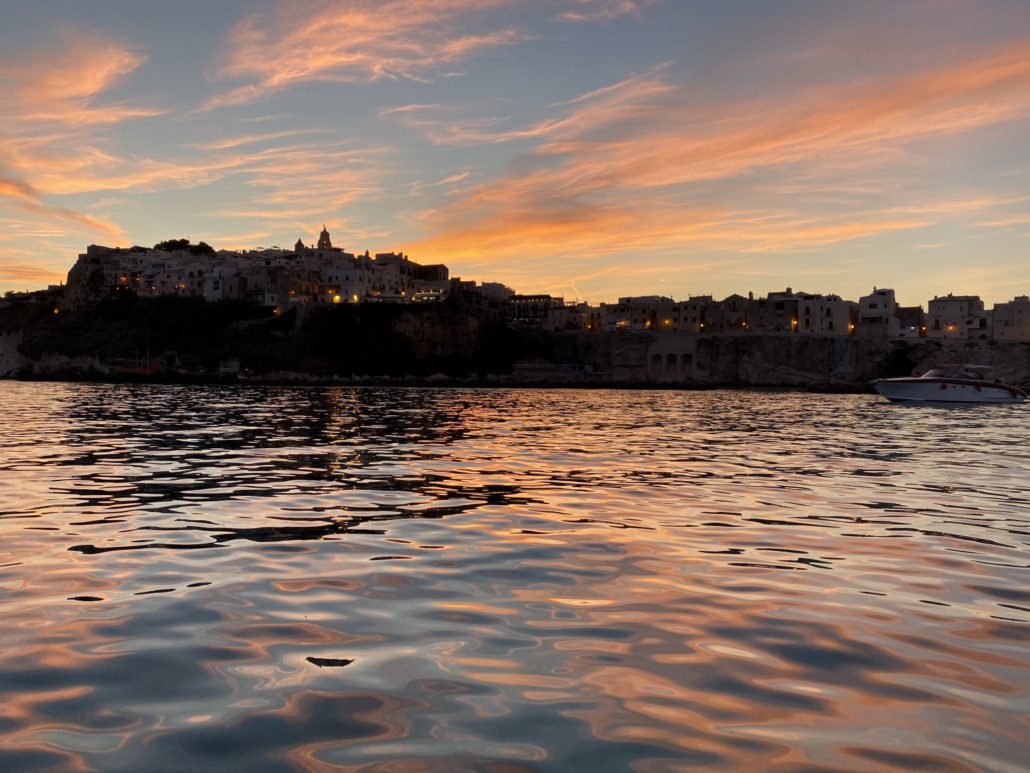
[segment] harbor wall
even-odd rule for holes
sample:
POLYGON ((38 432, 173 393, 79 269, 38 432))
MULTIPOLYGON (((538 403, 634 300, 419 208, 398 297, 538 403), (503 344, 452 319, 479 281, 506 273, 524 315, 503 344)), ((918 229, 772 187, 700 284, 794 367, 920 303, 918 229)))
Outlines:
POLYGON ((831 337, 785 333, 703 336, 684 334, 620 333, 600 334, 578 333, 566 337, 557 355, 565 362, 581 364, 591 369, 584 375, 575 370, 567 373, 567 381, 610 380, 619 382, 687 384, 702 386, 755 386, 784 387, 859 388, 878 378, 913 375, 943 364, 974 364, 992 367, 991 377, 1016 385, 1030 385, 1030 343, 1014 342, 919 339, 888 340, 839 336, 831 337))

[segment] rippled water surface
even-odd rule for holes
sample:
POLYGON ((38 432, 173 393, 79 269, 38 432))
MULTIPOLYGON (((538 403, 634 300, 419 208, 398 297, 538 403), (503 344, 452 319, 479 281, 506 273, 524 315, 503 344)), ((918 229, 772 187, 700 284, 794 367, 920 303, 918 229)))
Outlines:
POLYGON ((439 390, 108 386, 0 382, 0 769, 207 770, 691 770, 1025 770, 1028 766, 1030 659, 1030 407, 903 408, 873 397, 750 392, 439 390))

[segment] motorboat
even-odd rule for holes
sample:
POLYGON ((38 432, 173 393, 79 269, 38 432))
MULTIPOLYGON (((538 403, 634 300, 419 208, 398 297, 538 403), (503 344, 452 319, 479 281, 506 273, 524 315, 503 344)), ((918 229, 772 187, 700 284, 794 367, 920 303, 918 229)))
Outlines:
POLYGON ((890 401, 912 403, 1020 403, 1026 399, 1026 393, 1020 388, 987 379, 987 372, 991 369, 986 366, 964 365, 946 365, 928 371, 920 376, 881 379, 874 382, 875 390, 890 401))

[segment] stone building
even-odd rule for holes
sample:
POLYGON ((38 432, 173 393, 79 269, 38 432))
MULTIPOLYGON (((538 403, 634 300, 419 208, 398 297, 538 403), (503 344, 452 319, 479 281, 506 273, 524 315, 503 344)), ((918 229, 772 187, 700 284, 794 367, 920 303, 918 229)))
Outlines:
POLYGON ((989 318, 984 309, 984 305, 979 296, 971 295, 956 296, 949 293, 947 296, 936 297, 928 302, 927 325, 926 337, 931 338, 957 338, 961 339, 989 337, 989 318))
POLYGON ((826 336, 848 336, 854 331, 858 313, 858 304, 851 301, 847 301, 836 295, 818 295, 800 294, 798 298, 796 331, 800 333, 816 334, 826 336))
POLYGON ((874 288, 873 292, 860 298, 858 302, 858 315, 855 331, 858 336, 874 338, 896 338, 900 331, 900 322, 897 315, 898 306, 894 290, 889 288, 874 288))
POLYGON ((663 327, 671 327, 671 322, 666 326, 663 321, 672 319, 675 304, 672 299, 664 296, 636 296, 634 297, 620 297, 617 304, 602 304, 605 314, 605 328, 609 330, 659 330, 663 327))
POLYGON ((747 305, 747 327, 750 332, 796 332, 798 325, 798 304, 799 298, 789 286, 784 292, 772 292, 765 298, 755 298, 750 295, 747 305))
POLYGON ((1024 295, 1015 297, 1012 301, 995 305, 993 311, 993 336, 995 340, 1030 342, 1030 297, 1024 295))

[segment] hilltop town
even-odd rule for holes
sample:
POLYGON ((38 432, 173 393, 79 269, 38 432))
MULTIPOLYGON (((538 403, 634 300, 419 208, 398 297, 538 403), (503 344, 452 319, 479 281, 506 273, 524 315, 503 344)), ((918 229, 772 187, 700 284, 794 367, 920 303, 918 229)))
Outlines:
MULTIPOLYGON (((976 295, 949 295, 928 300, 927 306, 900 306, 893 290, 879 287, 855 301, 832 294, 798 292, 788 288, 761 296, 734 294, 720 300, 706 294, 678 300, 658 295, 619 298, 617 303, 568 302, 559 296, 520 294, 500 283, 467 281, 451 276, 447 265, 423 265, 398 252, 354 254, 334 245, 324 226, 315 245, 298 240, 292 249, 220 250, 183 239, 163 242, 152 248, 89 246, 70 269, 66 284, 35 293, 8 293, 0 307, 47 299, 55 314, 78 313, 119 298, 172 299, 243 304, 272 318, 289 318, 295 333, 318 311, 351 306, 351 320, 371 305, 393 307, 391 324, 416 345, 428 336, 440 338, 441 319, 432 307, 460 310, 466 343, 492 324, 523 334, 508 367, 519 381, 660 381, 683 383, 809 383, 852 383, 888 368, 895 371, 924 363, 933 353, 952 352, 961 359, 998 359, 997 344, 1019 345, 1004 357, 1010 367, 1023 368, 1030 337, 1030 299, 1025 294, 988 309, 976 295), (799 355, 791 340, 809 340, 805 354, 799 355), (974 351, 959 351, 959 344, 972 344, 974 351), (900 356, 898 352, 921 352, 926 356, 900 356), (812 357, 829 362, 813 368, 812 357)), ((0 373, 26 367, 8 341, 5 354, 0 350, 0 373)), ((428 348, 429 354, 459 356, 462 350, 437 342, 428 348)), ((103 358, 92 357, 90 368, 103 369, 103 358)), ((1025 380, 1028 374, 1019 371, 1014 380, 1025 380)))

